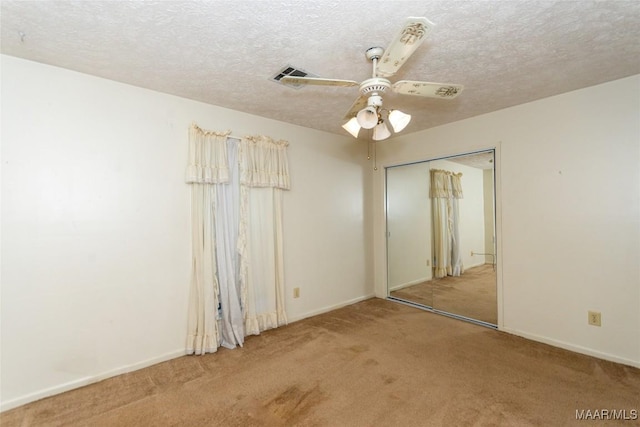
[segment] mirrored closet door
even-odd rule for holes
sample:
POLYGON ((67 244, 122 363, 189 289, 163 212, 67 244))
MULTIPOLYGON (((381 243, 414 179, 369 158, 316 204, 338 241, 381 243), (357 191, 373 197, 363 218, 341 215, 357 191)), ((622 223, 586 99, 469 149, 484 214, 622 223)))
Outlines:
POLYGON ((438 159, 386 168, 387 272, 387 286, 389 298, 488 326, 497 326, 494 164, 494 150, 489 150, 470 154, 438 159))

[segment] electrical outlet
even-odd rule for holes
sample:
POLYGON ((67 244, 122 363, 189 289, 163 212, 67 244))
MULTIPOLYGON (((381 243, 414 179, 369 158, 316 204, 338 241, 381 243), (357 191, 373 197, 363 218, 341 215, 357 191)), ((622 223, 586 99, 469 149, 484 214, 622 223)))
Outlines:
POLYGON ((426 266, 430 266, 430 261, 428 258, 426 261, 426 266))
POLYGON ((293 289, 293 297, 295 298, 299 298, 300 296, 300 288, 297 287, 293 289))
POLYGON ((588 324, 590 325, 597 326, 601 326, 601 314, 600 312, 592 311, 588 311, 588 324))

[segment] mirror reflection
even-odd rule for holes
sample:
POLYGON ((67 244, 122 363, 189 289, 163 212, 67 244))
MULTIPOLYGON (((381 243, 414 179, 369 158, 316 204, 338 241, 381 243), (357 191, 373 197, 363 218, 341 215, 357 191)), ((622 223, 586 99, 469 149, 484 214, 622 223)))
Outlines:
POLYGON ((465 319, 491 325, 497 325, 494 169, 494 150, 386 168, 387 241, 388 297, 465 319))

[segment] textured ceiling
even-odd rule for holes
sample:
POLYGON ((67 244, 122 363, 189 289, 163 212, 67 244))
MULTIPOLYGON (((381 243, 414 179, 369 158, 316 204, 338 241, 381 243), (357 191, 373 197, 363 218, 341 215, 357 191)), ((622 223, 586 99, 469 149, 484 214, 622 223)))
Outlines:
POLYGON ((391 81, 404 79, 464 84, 465 90, 453 101, 390 94, 384 97, 386 108, 400 108, 414 117, 404 134, 584 87, 640 73, 640 1, 609 0, 551 1, 538 0, 482 1, 317 1, 313 0, 172 2, 166 1, 1 1, 1 51, 5 54, 54 65, 277 120, 344 135, 342 118, 358 94, 358 87, 346 88, 311 86, 295 89, 269 81, 283 66, 290 64, 322 77, 361 81, 371 76, 371 66, 363 54, 368 47, 387 45, 408 16, 425 16, 436 25, 426 40, 391 81))
POLYGON ((447 158, 446 160, 479 169, 493 169, 494 165, 494 154, 491 150, 491 152, 484 152, 453 157, 447 158))

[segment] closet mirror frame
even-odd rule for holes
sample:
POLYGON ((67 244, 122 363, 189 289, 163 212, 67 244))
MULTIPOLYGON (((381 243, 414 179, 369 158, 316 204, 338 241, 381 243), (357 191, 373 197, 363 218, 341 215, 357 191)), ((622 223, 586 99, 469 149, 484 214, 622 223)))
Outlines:
MULTIPOLYGON (((384 165, 384 215, 385 237, 384 241, 385 249, 385 264, 386 268, 385 283, 385 290, 386 298, 392 301, 416 307, 428 311, 476 324, 494 329, 499 329, 502 321, 502 307, 501 300, 502 296, 501 269, 501 256, 500 233, 501 221, 499 211, 499 163, 498 159, 499 153, 499 147, 487 147, 461 153, 446 155, 408 162, 389 165, 384 165), (389 262, 390 258, 389 239, 389 170, 404 166, 408 166, 482 154, 483 153, 491 153, 493 158, 492 176, 493 206, 493 268, 495 272, 495 298, 496 322, 493 323, 456 313, 442 310, 432 304, 428 305, 406 299, 396 297, 391 295, 390 287, 391 283, 391 270, 389 262)), ((433 245, 433 236, 429 235, 429 242, 433 245)), ((433 272, 433 264, 429 263, 429 267, 433 272)), ((431 200, 428 201, 429 209, 431 209, 431 200)), ((430 179, 430 174, 424 178, 430 179)), ((431 253, 431 262, 434 257, 431 253)))

